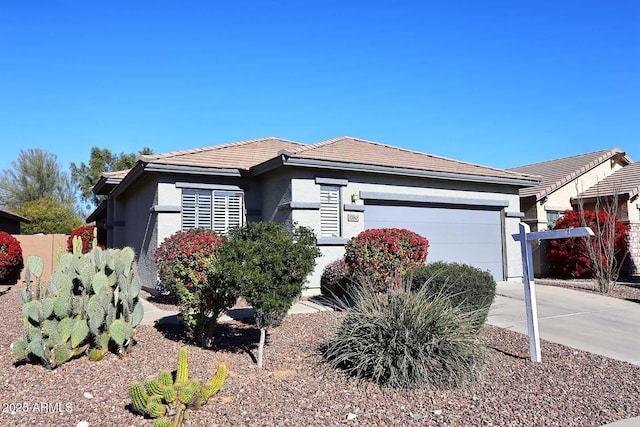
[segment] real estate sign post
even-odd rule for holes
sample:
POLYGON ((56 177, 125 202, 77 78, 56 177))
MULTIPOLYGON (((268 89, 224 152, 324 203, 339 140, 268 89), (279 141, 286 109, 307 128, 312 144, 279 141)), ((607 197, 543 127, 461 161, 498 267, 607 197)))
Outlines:
POLYGON ((513 239, 520 242, 523 268, 523 277, 528 330, 530 345, 530 357, 532 362, 541 362, 541 356, 538 324, 537 305, 536 301, 533 268, 532 248, 531 241, 538 240, 559 239, 581 237, 589 237, 594 235, 593 231, 588 227, 584 227, 544 231, 532 233, 528 224, 520 223, 519 226, 520 233, 512 235, 513 239))

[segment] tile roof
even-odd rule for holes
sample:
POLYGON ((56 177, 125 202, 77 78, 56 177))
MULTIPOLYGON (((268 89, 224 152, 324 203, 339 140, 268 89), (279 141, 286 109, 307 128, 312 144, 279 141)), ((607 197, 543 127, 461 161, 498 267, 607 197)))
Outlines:
POLYGON ((640 194, 640 163, 636 162, 622 168, 600 181, 595 185, 580 194, 580 197, 586 199, 595 198, 599 196, 620 195, 626 194, 631 198, 640 194))
POLYGON ((503 178, 537 180, 537 178, 528 175, 456 160, 397 147, 347 136, 343 136, 307 146, 289 154, 290 157, 307 159, 390 167, 394 168, 413 169, 424 171, 429 171, 503 178))
POLYGON ((273 137, 269 137, 226 144, 154 155, 140 155, 140 160, 147 163, 152 163, 219 168, 226 168, 247 170, 256 165, 277 157, 280 150, 295 150, 304 146, 304 144, 273 137))
POLYGON ((520 189, 520 197, 526 197, 535 196, 536 200, 540 200, 549 194, 599 165, 615 156, 621 156, 627 164, 631 162, 624 152, 617 148, 612 148, 604 150, 536 163, 508 169, 508 170, 527 174, 538 175, 542 177, 540 184, 535 186, 520 189))

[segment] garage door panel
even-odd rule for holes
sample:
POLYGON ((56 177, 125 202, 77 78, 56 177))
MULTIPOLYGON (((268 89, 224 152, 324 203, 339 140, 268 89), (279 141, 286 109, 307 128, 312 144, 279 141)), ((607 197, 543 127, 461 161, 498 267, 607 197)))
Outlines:
POLYGON ((429 240, 429 249, 428 262, 436 261, 457 262, 473 265, 483 270, 489 270, 497 280, 503 280, 502 237, 501 211, 491 210, 468 209, 444 207, 379 205, 367 204, 365 212, 365 228, 405 228, 421 234, 429 240))

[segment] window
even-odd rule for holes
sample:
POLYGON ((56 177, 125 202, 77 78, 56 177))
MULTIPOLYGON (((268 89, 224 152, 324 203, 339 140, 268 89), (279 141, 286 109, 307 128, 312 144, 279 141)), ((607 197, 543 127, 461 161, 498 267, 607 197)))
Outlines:
POLYGON ((546 215, 547 215, 547 229, 550 230, 554 227, 556 221, 560 218, 564 217, 564 212, 558 211, 548 211, 546 215))
POLYGON ((227 233, 230 228, 241 226, 244 224, 244 213, 243 194, 239 192, 235 192, 199 190, 184 189, 182 192, 182 230, 184 231, 192 228, 201 227, 212 229, 217 232, 222 234, 227 233))
POLYGON ((341 232, 340 227, 340 187, 338 186, 321 185, 320 190, 320 236, 318 237, 324 238, 339 237, 341 232))
POLYGON ((198 227, 211 228, 211 191, 188 190, 184 189, 182 193, 182 231, 198 227))
POLYGON ((214 192, 213 211, 213 230, 221 234, 227 233, 229 229, 242 226, 244 222, 243 195, 242 193, 232 192, 214 192))

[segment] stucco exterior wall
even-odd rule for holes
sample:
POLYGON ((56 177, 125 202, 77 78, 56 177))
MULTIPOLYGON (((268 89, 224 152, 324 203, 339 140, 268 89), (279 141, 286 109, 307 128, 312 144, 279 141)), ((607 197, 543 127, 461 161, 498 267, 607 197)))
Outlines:
MULTIPOLYGON (((320 184, 316 183, 316 178, 329 178, 346 180, 348 184, 340 187, 341 205, 341 239, 335 239, 330 243, 325 243, 325 239, 319 239, 322 257, 317 260, 314 272, 309 276, 306 294, 315 294, 319 292, 321 274, 326 265, 344 255, 344 243, 365 229, 366 207, 364 212, 344 210, 344 205, 365 205, 359 198, 360 192, 370 192, 408 195, 431 196, 454 199, 489 200, 498 200, 506 202, 507 206, 503 211, 504 236, 503 234, 505 274, 506 280, 517 281, 522 279, 522 269, 519 244, 511 238, 511 234, 517 234, 518 230, 520 206, 518 191, 516 187, 461 182, 428 180, 424 179, 388 176, 384 177, 361 173, 332 173, 327 171, 301 170, 293 173, 291 180, 291 189, 292 201, 310 205, 320 203, 320 184), (515 216, 506 216, 507 211, 515 216)), ((292 209, 292 219, 298 223, 311 227, 318 233, 320 229, 320 218, 318 209, 292 209)))
POLYGON ((144 287, 153 288, 156 282, 156 275, 155 260, 153 256, 156 246, 157 238, 156 217, 149 209, 156 204, 157 186, 155 177, 151 176, 142 179, 135 185, 135 191, 126 192, 125 196, 117 199, 120 221, 114 228, 117 243, 114 247, 122 247, 129 246, 134 249, 137 256, 139 278, 144 287))
POLYGON ((570 181, 550 194, 544 199, 537 202, 536 207, 537 231, 547 230, 547 211, 562 211, 572 209, 571 199, 577 197, 578 194, 586 190, 613 173, 623 167, 619 162, 609 160, 601 164, 575 179, 570 181))

